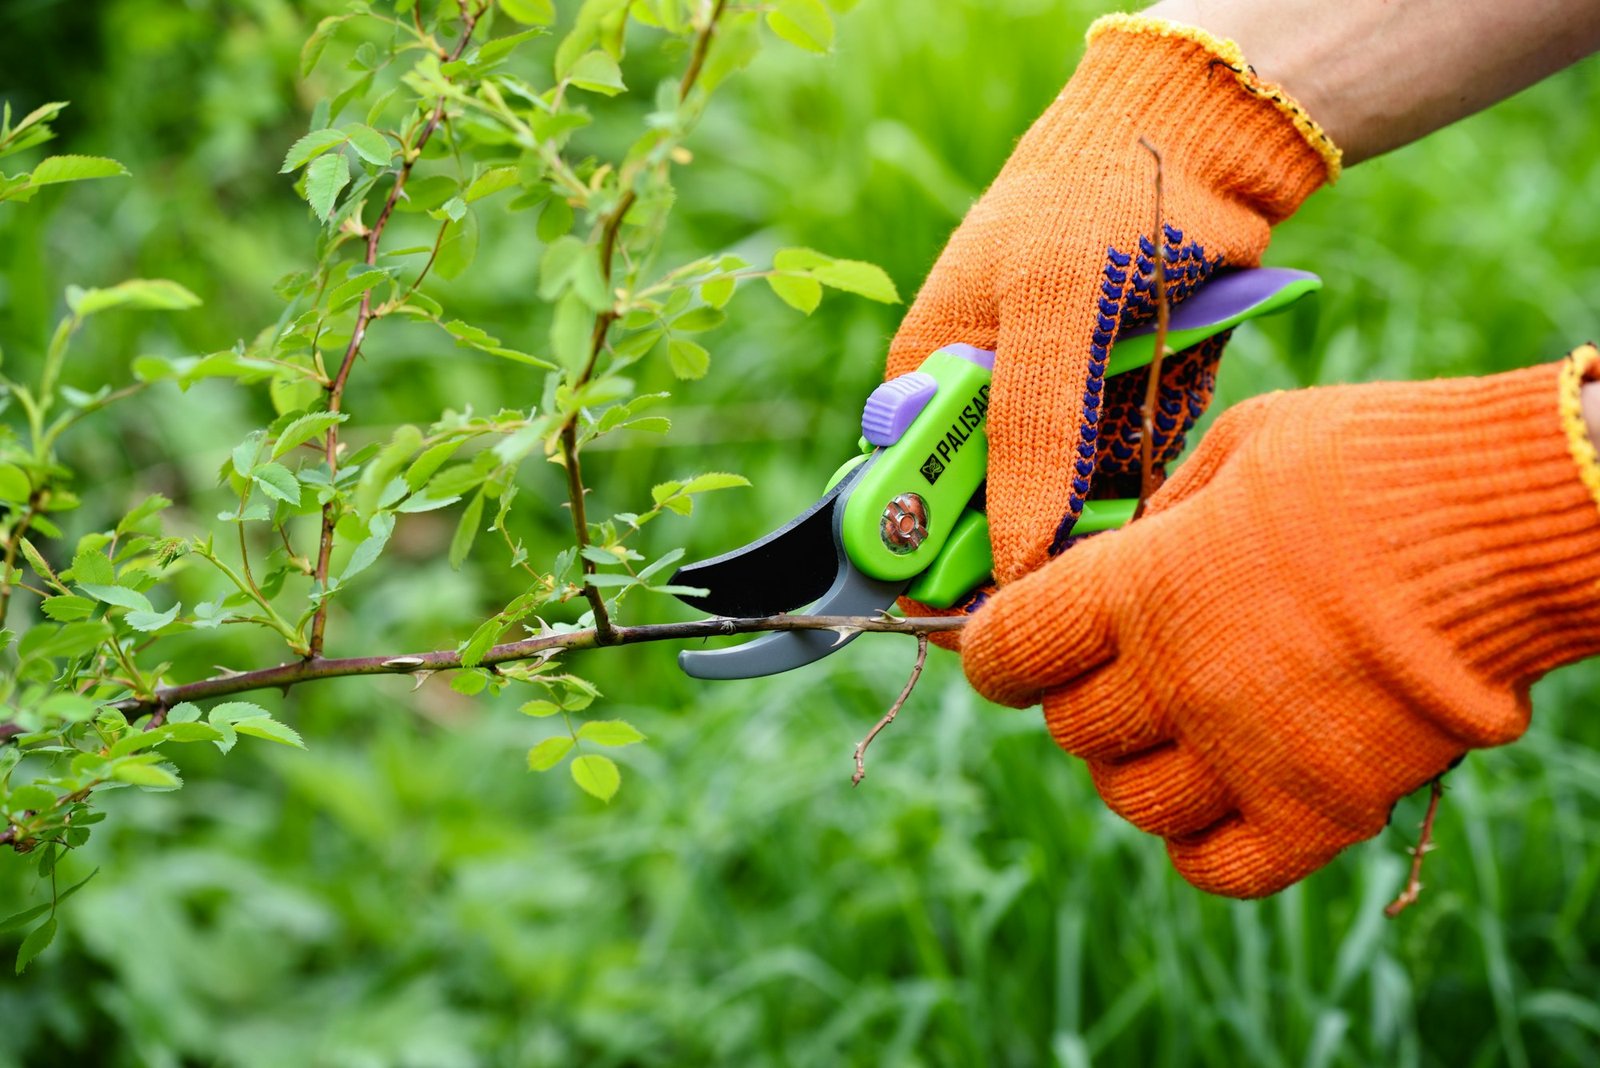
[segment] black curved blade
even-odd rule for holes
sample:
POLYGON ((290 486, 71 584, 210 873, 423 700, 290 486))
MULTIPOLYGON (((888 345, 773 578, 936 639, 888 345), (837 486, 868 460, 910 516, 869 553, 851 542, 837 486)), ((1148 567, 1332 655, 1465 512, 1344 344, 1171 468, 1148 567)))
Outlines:
POLYGON ((678 595, 680 600, 708 614, 736 617, 762 616, 785 612, 812 603, 829 591, 840 569, 833 534, 835 505, 841 506, 845 492, 876 459, 875 455, 862 463, 806 511, 764 537, 722 555, 683 566, 672 576, 671 584, 703 588, 709 592, 703 596, 678 595))

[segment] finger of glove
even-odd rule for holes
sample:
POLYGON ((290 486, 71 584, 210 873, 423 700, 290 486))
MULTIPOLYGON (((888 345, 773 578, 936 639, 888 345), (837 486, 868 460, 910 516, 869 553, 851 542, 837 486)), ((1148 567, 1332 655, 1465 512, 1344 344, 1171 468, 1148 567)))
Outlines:
POLYGON ((1209 485, 1260 427, 1270 411, 1270 404, 1265 403, 1272 395, 1249 400, 1224 411, 1209 428, 1193 453, 1150 500, 1146 510, 1147 517, 1172 509, 1209 485))
POLYGON ((1088 765, 1097 791, 1110 808, 1142 830, 1164 837, 1196 833, 1216 823, 1232 811, 1232 798, 1218 775, 1188 746, 1176 741, 1120 760, 1091 760, 1088 765))
POLYGON ((1345 847, 1360 838, 1309 817, 1302 821, 1262 824, 1236 814, 1199 833, 1167 839, 1168 856, 1182 877, 1201 890, 1233 898, 1256 898, 1274 894, 1328 863, 1345 847))
POLYGON ((1002 587, 1041 566, 1062 549, 1089 493, 1100 421, 1106 364, 1116 327, 1115 306, 1107 304, 1111 314, 1101 307, 1088 271, 1081 277, 1047 282, 1030 278, 1003 302, 987 431, 990 443, 987 494, 996 579, 1002 587))
POLYGON ((991 274, 984 269, 990 261, 976 248, 975 223, 970 219, 954 233, 930 271, 889 346, 885 375, 886 379, 915 370, 930 353, 948 344, 965 343, 993 351, 997 344, 998 324, 991 274))
POLYGON ((1078 547, 1038 571, 998 590, 973 616, 962 633, 963 668, 974 687, 991 701, 1022 708, 1038 702, 1043 693, 1104 666, 1115 656, 1113 609, 1105 583, 1114 537, 1101 536, 1078 547))
MULTIPOLYGON (((1161 380, 1152 422, 1154 429, 1151 463, 1157 487, 1161 485, 1167 466, 1182 453, 1190 431, 1208 406, 1214 391, 1216 369, 1231 330, 1168 356, 1161 365, 1161 380)), ((1094 486, 1097 498, 1135 498, 1143 489, 1143 413, 1150 371, 1148 366, 1113 376, 1107 381, 1095 457, 1094 486)))
POLYGON ((1088 761, 1102 762, 1129 759, 1168 743, 1175 735, 1169 709, 1158 702, 1144 681, 1142 672, 1131 660, 1119 659, 1044 694, 1043 709, 1047 727, 1061 748, 1088 761))

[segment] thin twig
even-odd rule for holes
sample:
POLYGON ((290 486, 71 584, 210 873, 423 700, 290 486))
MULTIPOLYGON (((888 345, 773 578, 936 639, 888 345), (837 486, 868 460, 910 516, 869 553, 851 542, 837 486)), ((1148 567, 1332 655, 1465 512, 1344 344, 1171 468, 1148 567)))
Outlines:
MULTIPOLYGON (((559 436, 562 462, 567 474, 568 500, 575 540, 585 578, 595 573, 597 564, 581 554, 589 545, 585 499, 587 491, 582 480, 577 428, 578 412, 572 412, 563 422, 559 436)), ((619 235, 627 214, 637 201, 637 191, 631 186, 624 190, 600 225, 599 262, 604 285, 610 289, 619 235)), ((704 24, 698 29, 690 60, 678 88, 679 103, 685 101, 699 78, 710 43, 727 0, 716 0, 704 24)), ((620 316, 614 304, 596 313, 586 360, 570 385, 574 392, 588 383, 606 346, 610 329, 620 316)), ((612 645, 619 630, 611 621, 604 597, 600 590, 586 582, 582 590, 593 615, 598 645, 612 645)))
POLYGON ((1139 496, 1133 518, 1138 519, 1144 512, 1148 499, 1156 489, 1154 451, 1155 415, 1159 397, 1162 366, 1165 355, 1170 311, 1166 287, 1165 267, 1166 247, 1163 230, 1163 169, 1161 153, 1150 142, 1141 137, 1140 143, 1155 159, 1154 191, 1155 213, 1152 235, 1157 323, 1154 341, 1154 354, 1149 366, 1145 397, 1141 409, 1141 470, 1139 496))
POLYGON ((852 786, 858 786, 866 774, 864 753, 879 733, 892 723, 917 684, 925 664, 928 650, 928 631, 918 631, 917 636, 917 653, 915 662, 904 688, 883 716, 857 745, 854 751, 855 770, 851 778, 852 786))
POLYGON ((1395 918, 1418 899, 1423 888, 1420 878, 1424 856, 1434 848, 1432 840, 1434 822, 1443 791, 1442 774, 1430 783, 1430 797, 1421 827, 1417 845, 1411 849, 1412 859, 1408 880, 1404 889, 1384 910, 1386 917, 1395 918))
MULTIPOLYGON (((440 97, 413 147, 404 150, 404 158, 380 213, 366 237, 364 265, 376 266, 381 238, 414 167, 428 141, 444 120, 446 100, 440 97)), ((327 387, 329 413, 340 413, 345 388, 374 316, 372 289, 368 289, 362 296, 354 328, 335 377, 327 387)), ((334 534, 338 517, 336 503, 331 500, 322 508, 318 554, 314 574, 318 589, 326 591, 334 534)), ((331 599, 324 596, 313 615, 308 646, 310 659, 319 656, 322 650, 327 617, 331 599)), ((461 55, 471 38, 485 8, 479 7, 469 11, 464 4, 461 37, 446 59, 452 62, 461 55)), ((326 431, 325 456, 331 479, 337 474, 339 440, 337 424, 326 431)))
POLYGON ((10 530, 6 542, 3 563, 4 573, 0 575, 0 627, 3 627, 13 590, 10 578, 20 546, 28 528, 37 512, 42 492, 36 489, 31 492, 25 508, 10 530))

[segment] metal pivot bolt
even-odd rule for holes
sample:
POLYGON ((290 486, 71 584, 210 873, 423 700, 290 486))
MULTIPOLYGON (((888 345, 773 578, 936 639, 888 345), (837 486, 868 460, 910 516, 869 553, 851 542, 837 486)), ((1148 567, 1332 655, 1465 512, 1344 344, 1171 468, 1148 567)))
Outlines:
POLYGON ((914 552, 928 536, 928 507, 926 501, 917 493, 909 492, 898 495, 889 501, 884 510, 880 525, 880 535, 885 546, 897 556, 914 552))

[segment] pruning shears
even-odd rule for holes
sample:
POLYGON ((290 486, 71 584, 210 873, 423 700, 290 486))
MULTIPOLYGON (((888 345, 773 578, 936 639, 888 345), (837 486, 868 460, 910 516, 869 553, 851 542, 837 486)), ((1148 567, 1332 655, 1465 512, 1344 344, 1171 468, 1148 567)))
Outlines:
MULTIPOLYGON (((687 604, 717 616, 749 618, 789 612, 810 604, 813 614, 867 616, 886 612, 902 594, 933 607, 948 608, 989 579, 993 569, 987 516, 971 503, 987 474, 986 416, 995 353, 958 343, 932 352, 917 369, 877 386, 863 409, 860 451, 836 470, 821 499, 792 520, 762 538, 727 553, 679 568, 671 583, 706 590, 703 595, 679 594, 687 604)), ((1217 275, 1170 312, 1167 350, 1179 351, 1248 320, 1281 310, 1323 285, 1314 273, 1281 268, 1260 268, 1217 275)), ((814 662, 839 649, 856 635, 822 631, 780 631, 731 648, 680 652, 679 667, 697 679, 739 679, 779 673, 814 662)), ((1107 364, 1107 377, 1146 366, 1154 357, 1155 327, 1147 324, 1118 335, 1107 364)), ((1134 500, 1089 500, 1072 531, 1085 535, 1120 527, 1132 519, 1134 500)))

